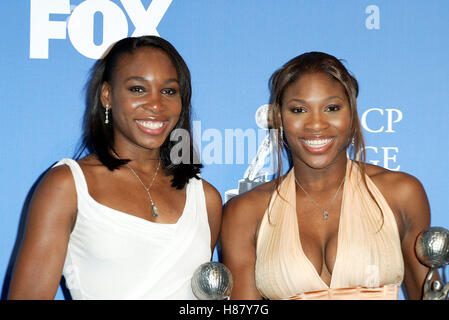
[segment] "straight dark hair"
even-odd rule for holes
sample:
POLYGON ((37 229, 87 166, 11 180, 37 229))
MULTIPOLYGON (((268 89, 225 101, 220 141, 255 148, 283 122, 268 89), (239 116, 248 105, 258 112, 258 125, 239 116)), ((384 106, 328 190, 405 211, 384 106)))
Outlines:
MULTIPOLYGON (((120 159, 115 156, 113 125, 113 114, 109 110, 109 124, 105 125, 105 114, 101 99, 101 89, 104 82, 110 82, 115 71, 120 58, 125 54, 131 54, 140 48, 148 47, 159 49, 165 52, 171 60, 177 72, 181 98, 182 110, 178 121, 173 130, 178 129, 185 129, 191 138, 191 97, 192 93, 190 72, 185 62, 179 53, 168 41, 156 36, 127 37, 115 43, 105 55, 95 63, 90 72, 90 76, 85 88, 86 94, 85 102, 86 106, 83 122, 83 133, 81 145, 75 155, 78 160, 86 150, 91 154, 95 154, 101 163, 111 171, 129 162, 129 159, 120 159)), ((170 156, 170 151, 177 141, 170 141, 170 134, 160 148, 161 166, 166 173, 173 176, 172 187, 182 189, 191 177, 199 179, 198 175, 203 166, 199 161, 194 149, 192 139, 189 142, 189 163, 172 163, 170 156)))

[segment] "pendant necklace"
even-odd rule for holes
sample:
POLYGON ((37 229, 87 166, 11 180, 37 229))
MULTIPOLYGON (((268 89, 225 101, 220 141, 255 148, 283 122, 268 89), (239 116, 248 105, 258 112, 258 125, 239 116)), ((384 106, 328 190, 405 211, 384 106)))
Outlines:
POLYGON ((132 167, 127 164, 125 164, 131 171, 136 177, 142 185, 147 193, 150 200, 151 206, 152 216, 154 217, 158 217, 158 209, 153 200, 150 192, 150 188, 151 188, 154 182, 159 170, 161 161, 159 160, 158 165, 155 173, 149 186, 147 188, 145 185, 137 174, 132 168, 132 167))
POLYGON ((295 177, 295 181, 296 183, 302 190, 306 195, 312 202, 313 204, 323 211, 323 219, 326 220, 327 220, 328 216, 328 212, 340 189, 344 182, 345 178, 344 176, 337 190, 329 204, 327 208, 327 209, 322 208, 309 194, 301 185, 295 177))

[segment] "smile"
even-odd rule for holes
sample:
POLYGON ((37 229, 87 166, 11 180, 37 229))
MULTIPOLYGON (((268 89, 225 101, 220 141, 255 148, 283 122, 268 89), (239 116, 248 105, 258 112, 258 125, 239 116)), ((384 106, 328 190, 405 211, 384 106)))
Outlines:
POLYGON ((152 120, 135 120, 137 126, 140 130, 146 134, 153 135, 158 135, 162 134, 169 123, 168 121, 152 120))
POLYGON ((164 125, 164 122, 160 121, 148 121, 136 120, 137 123, 142 126, 146 128, 154 130, 159 129, 164 125))
POLYGON ((312 148, 321 148, 331 143, 334 139, 335 138, 329 138, 327 139, 301 139, 302 142, 308 146, 312 148))

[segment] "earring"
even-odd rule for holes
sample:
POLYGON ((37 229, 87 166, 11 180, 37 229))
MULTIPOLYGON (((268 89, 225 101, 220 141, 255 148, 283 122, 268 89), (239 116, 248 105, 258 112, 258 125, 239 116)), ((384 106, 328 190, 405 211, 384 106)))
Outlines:
POLYGON ((110 107, 108 103, 105 107, 105 124, 108 124, 109 122, 109 109, 110 107))
POLYGON ((354 136, 351 140, 351 146, 354 147, 355 145, 355 138, 354 136))

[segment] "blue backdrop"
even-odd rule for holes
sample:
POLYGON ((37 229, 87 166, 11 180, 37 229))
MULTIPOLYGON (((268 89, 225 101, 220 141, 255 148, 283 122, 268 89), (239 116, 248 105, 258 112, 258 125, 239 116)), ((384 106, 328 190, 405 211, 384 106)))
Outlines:
MULTIPOLYGON (((267 83, 272 72, 294 56, 307 51, 324 51, 343 59, 360 84, 358 104, 368 147, 368 161, 395 170, 405 171, 417 177, 426 189, 432 209, 432 225, 449 228, 448 208, 449 174, 449 146, 447 128, 449 93, 449 64, 448 60, 449 2, 444 0, 344 0, 213 0, 22 0, 18 1, 3 1, 0 5, 2 32, 2 49, 0 86, 2 123, 0 127, 1 166, 0 173, 0 285, 3 281, 3 299, 7 288, 16 239, 21 230, 21 217, 33 185, 42 173, 55 162, 64 157, 72 157, 79 141, 84 103, 83 89, 89 69, 110 43, 128 35, 158 34, 173 43, 185 59, 192 73, 195 138, 205 166, 201 176, 217 187, 224 199, 225 191, 235 188, 252 159, 255 147, 249 133, 255 132, 259 142, 266 133, 258 129, 254 119, 255 111, 268 101, 267 83), (249 134, 243 141, 232 137, 238 128, 249 134), (243 148, 243 160, 238 148, 243 148)), ((64 298, 59 290, 56 299, 64 298)))

